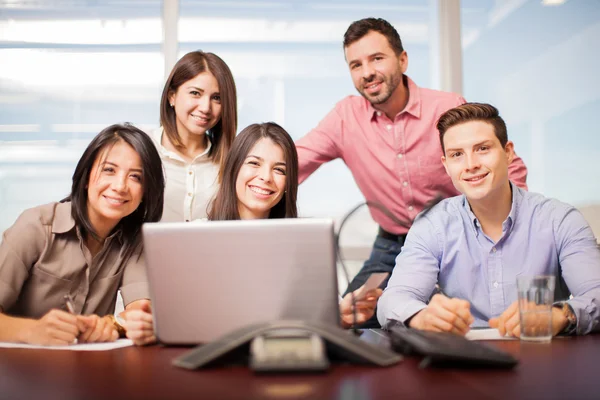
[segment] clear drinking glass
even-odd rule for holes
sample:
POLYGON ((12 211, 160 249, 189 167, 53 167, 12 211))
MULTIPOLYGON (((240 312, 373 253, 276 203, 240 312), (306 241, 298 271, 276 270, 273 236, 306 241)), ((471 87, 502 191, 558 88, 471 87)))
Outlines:
POLYGON ((555 277, 553 276, 537 275, 539 276, 518 276, 517 281, 518 299, 520 318, 521 336, 521 340, 539 342, 550 342, 552 338, 552 305, 554 301, 555 277))

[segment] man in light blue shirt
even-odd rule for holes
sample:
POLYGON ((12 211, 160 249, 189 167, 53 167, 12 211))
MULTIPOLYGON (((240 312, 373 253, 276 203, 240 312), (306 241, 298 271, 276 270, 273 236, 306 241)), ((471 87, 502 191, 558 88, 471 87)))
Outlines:
POLYGON ((409 232, 388 285, 378 303, 378 318, 383 327, 392 319, 418 329, 437 331, 448 331, 463 335, 472 327, 497 327, 502 335, 520 336, 516 281, 519 275, 554 275, 557 279, 553 312, 553 334, 584 334, 600 329, 600 250, 589 226, 580 213, 570 205, 522 190, 508 181, 508 167, 514 156, 513 143, 507 140, 506 126, 495 107, 486 104, 468 103, 448 111, 440 117, 437 126, 443 151, 442 162, 454 185, 464 195, 444 200, 428 211, 418 216, 409 232), (432 296, 437 283, 442 293, 432 296))

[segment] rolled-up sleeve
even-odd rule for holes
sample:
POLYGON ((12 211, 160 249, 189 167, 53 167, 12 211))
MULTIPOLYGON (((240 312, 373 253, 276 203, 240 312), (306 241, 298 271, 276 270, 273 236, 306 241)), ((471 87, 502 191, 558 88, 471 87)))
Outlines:
POLYGON ((408 233, 404 247, 396 260, 396 265, 388 284, 378 303, 377 316, 381 325, 385 327, 390 320, 398 321, 403 323, 412 316, 425 307, 435 289, 439 273, 442 248, 439 241, 441 239, 433 225, 425 216, 417 218, 408 233))
POLYGON ((30 209, 22 213, 14 224, 4 232, 2 242, 0 245, 0 305, 1 311, 6 311, 13 307, 17 301, 21 292, 23 286, 29 277, 31 268, 39 258, 46 240, 44 228, 41 222, 39 212, 35 209, 30 209))
POLYGON ((145 260, 145 257, 142 251, 134 252, 127 262, 123 272, 123 276, 120 289, 124 305, 126 306, 130 303, 137 300, 150 298, 148 283, 145 260))
POLYGON ((555 229, 557 242, 559 247, 559 259, 562 275, 573 297, 568 301, 577 316, 577 334, 582 335, 594 331, 600 331, 600 250, 591 229, 580 212, 570 207, 555 229))

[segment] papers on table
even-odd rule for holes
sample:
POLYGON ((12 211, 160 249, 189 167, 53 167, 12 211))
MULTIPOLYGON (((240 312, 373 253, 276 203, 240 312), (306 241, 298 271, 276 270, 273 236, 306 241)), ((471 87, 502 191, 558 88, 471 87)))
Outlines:
POLYGON ((92 343, 74 344, 66 346, 51 346, 33 345, 17 343, 0 342, 0 348, 14 348, 37 349, 57 350, 80 351, 103 351, 126 347, 132 346, 133 344, 132 340, 128 339, 120 339, 114 342, 104 343, 92 343))
POLYGON ((501 336, 498 330, 494 328, 476 329, 476 328, 470 330, 465 337, 470 340, 516 340, 516 338, 508 336, 501 336))

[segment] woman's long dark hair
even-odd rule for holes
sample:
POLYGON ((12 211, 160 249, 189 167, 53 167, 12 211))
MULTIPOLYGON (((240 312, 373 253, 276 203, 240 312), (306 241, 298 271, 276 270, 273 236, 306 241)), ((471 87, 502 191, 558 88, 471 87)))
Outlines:
POLYGON ((146 222, 158 222, 162 216, 163 208, 165 181, 160 156, 150 137, 144 132, 130 124, 126 123, 124 125, 118 124, 111 125, 100 132, 90 143, 84 152, 75 169, 72 180, 71 194, 60 202, 71 201, 72 217, 83 238, 89 235, 99 240, 99 238, 89 219, 88 210, 88 186, 91 172, 95 161, 102 154, 104 149, 109 149, 120 141, 125 142, 136 151, 142 161, 142 170, 143 200, 135 211, 121 219, 113 231, 121 230, 123 245, 122 254, 126 260, 137 250, 141 251, 141 237, 140 232, 142 224, 146 222))
POLYGON ((298 158, 296 148, 292 138, 281 126, 272 122, 253 124, 241 131, 234 141, 225 161, 224 168, 221 173, 222 181, 218 191, 209 209, 208 220, 239 220, 238 200, 236 192, 236 181, 240 170, 246 158, 254 145, 263 138, 267 138, 280 146, 284 154, 286 166, 286 178, 285 191, 279 202, 270 210, 269 218, 297 218, 298 165, 298 158))
POLYGON ((227 64, 215 54, 198 50, 185 54, 174 66, 163 88, 160 107, 160 123, 171 143, 177 148, 185 148, 177 131, 175 109, 169 105, 169 97, 178 90, 181 85, 203 72, 209 72, 214 76, 218 83, 221 100, 221 117, 217 123, 210 131, 212 145, 209 156, 222 170, 225 158, 237 131, 237 99, 236 88, 233 76, 227 64))

